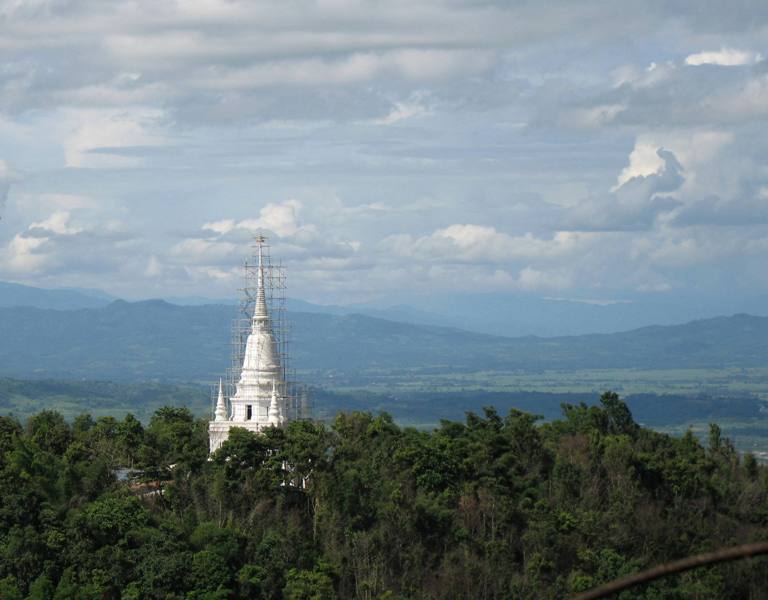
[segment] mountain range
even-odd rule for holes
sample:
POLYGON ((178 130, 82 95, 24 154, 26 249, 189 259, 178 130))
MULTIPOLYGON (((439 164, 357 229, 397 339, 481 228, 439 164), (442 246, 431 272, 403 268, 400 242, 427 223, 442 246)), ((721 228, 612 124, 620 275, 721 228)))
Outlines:
MULTIPOLYGON (((613 333, 653 325, 673 325, 696 318, 709 318, 724 314, 739 313, 766 315, 767 297, 692 295, 686 297, 642 294, 618 300, 599 300, 547 297, 530 293, 477 293, 473 294, 435 294, 424 296, 403 295, 388 302, 341 305, 317 304, 294 298, 286 300, 289 311, 333 315, 361 315, 398 322, 454 328, 500 336, 515 337, 531 335, 550 337, 596 333, 613 333)), ((99 290, 74 288, 64 289, 46 289, 0 282, 0 307, 24 306, 37 308, 67 310, 103 307, 118 298, 99 290)), ((162 299, 172 304, 191 306, 214 304, 232 306, 238 304, 234 298, 211 298, 196 296, 167 296, 162 299)))
POLYGON ((6 282, 0 282, 0 307, 28 306, 37 308, 67 310, 85 308, 93 308, 105 306, 116 299, 108 294, 99 290, 89 290, 77 288, 65 288, 51 289, 39 288, 6 282))
MULTIPOLYGON (((400 371, 432 373, 523 370, 527 371, 614 368, 648 369, 750 367, 766 365, 768 353, 768 318, 743 314, 692 321, 683 325, 646 327, 625 332, 544 338, 531 336, 513 338, 476 333, 453 328, 397 322, 358 314, 338 315, 290 311, 295 367, 313 382, 321 381, 330 375, 368 375, 400 371)), ((229 365, 231 320, 236 316, 236 307, 220 305, 180 306, 157 300, 131 303, 118 300, 101 307, 61 310, 14 306, 0 308, 0 376, 27 378, 78 378, 123 381, 211 381, 221 375, 229 365)))

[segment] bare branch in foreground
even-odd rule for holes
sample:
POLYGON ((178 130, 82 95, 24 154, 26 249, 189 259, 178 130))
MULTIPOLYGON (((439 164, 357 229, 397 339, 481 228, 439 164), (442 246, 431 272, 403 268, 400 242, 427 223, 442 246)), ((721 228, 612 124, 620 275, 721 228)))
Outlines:
POLYGON ((700 554, 676 561, 664 564, 602 585, 577 595, 572 600, 593 600, 607 597, 631 587, 649 582, 665 576, 679 573, 703 566, 766 554, 768 554, 768 542, 758 542, 733 547, 707 553, 700 554))

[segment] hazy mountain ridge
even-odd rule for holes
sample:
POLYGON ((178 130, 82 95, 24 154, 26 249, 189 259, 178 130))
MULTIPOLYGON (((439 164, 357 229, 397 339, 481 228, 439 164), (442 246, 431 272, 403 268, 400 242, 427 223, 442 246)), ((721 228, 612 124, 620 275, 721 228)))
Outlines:
MULTIPOLYGON (((599 334, 553 338, 506 338, 449 328, 401 323, 360 315, 332 315, 296 312, 290 314, 293 325, 293 350, 296 368, 306 372, 330 372, 346 373, 419 369, 436 371, 523 370, 614 368, 698 368, 763 366, 768 362, 768 318, 742 315, 694 321, 678 326, 656 326, 615 334, 599 334)), ((106 379, 121 381, 159 380, 166 381, 211 381, 224 372, 229 363, 231 321, 237 311, 232 305, 179 306, 157 300, 134 303, 116 301, 103 308, 58 311, 25 307, 0 307, 0 376, 106 379)))
POLYGON ((68 289, 61 288, 55 289, 47 289, 6 282, 0 282, 0 307, 6 307, 25 306, 46 309, 71 310, 86 308, 95 308, 107 305, 115 299, 98 290, 68 289))
MULTIPOLYGON (((737 302, 725 302, 721 298, 693 297, 650 297, 646 295, 620 300, 586 300, 544 297, 528 293, 484 293, 480 294, 435 294, 431 296, 408 296, 394 300, 395 304, 373 303, 343 305, 333 304, 318 304, 295 298, 288 298, 286 304, 289 311, 334 315, 360 314, 371 317, 420 325, 455 327, 474 332, 511 337, 534 335, 549 337, 619 332, 656 324, 672 325, 696 318, 712 318, 720 314, 744 313, 765 315, 768 297, 757 296, 743 299, 737 302)), ((0 307, 21 306, 67 310, 102 307, 117 298, 99 290, 81 289, 46 289, 0 282, 0 307)), ((166 296, 163 301, 183 306, 220 305, 237 306, 237 298, 214 298, 199 296, 166 296)))

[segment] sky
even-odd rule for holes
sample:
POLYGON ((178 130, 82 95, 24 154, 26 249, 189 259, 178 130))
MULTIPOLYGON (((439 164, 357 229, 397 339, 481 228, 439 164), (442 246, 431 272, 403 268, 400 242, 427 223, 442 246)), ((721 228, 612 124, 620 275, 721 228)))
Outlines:
POLYGON ((320 303, 388 302, 405 296, 466 293, 526 294, 603 303, 671 299, 710 294, 738 299, 768 291, 768 2, 583 1, 507 2, 456 0, 320 1, 0 0, 0 280, 44 287, 94 287, 128 299, 164 296, 234 297, 253 235, 262 232, 288 270, 289 295, 320 303))

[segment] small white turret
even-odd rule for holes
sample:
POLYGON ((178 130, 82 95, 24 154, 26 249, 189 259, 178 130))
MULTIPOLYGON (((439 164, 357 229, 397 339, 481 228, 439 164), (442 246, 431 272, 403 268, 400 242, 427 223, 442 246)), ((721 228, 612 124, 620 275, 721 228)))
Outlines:
POLYGON ((268 414, 268 421, 270 426, 279 426, 282 422, 281 414, 278 402, 276 381, 272 380, 272 394, 268 414))
POLYGON ((215 421, 224 421, 228 420, 228 412, 225 398, 223 392, 223 383, 220 378, 219 387, 217 401, 215 412, 215 421))

